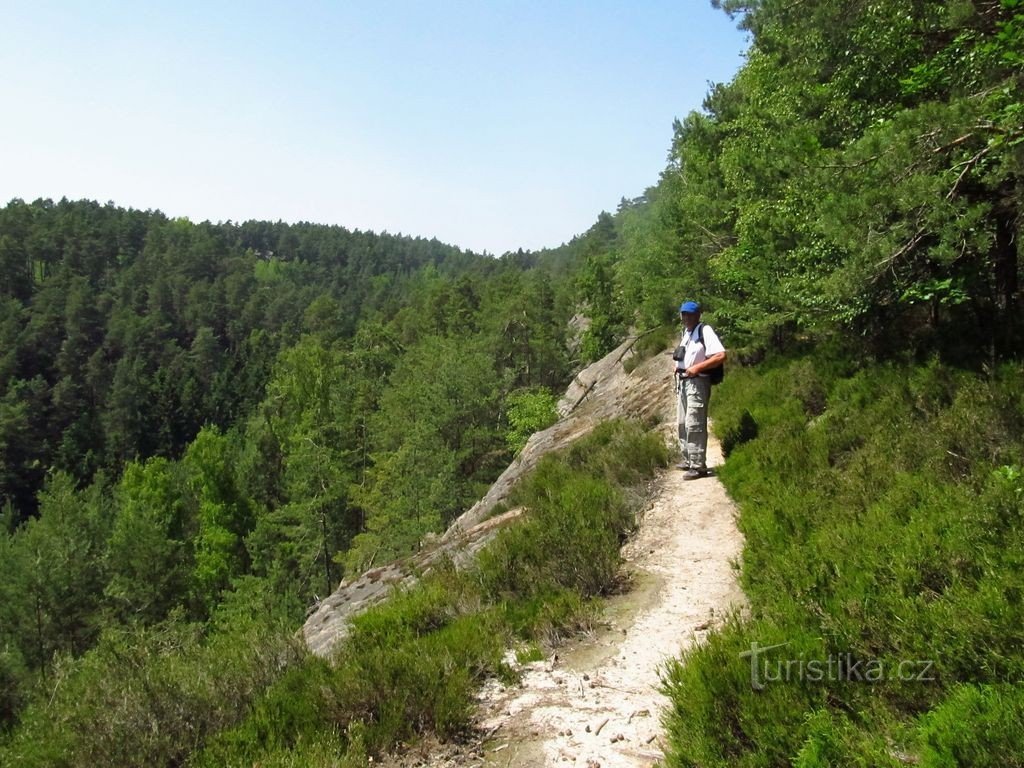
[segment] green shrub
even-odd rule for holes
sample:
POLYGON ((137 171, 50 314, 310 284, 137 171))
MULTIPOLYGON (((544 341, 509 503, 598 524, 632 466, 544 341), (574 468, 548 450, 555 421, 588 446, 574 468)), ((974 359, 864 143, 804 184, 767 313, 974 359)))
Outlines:
POLYGON ((835 361, 816 359, 768 362, 760 370, 740 369, 720 389, 715 421, 730 441, 729 458, 719 474, 740 506, 739 524, 746 540, 740 577, 751 604, 749 619, 733 621, 671 668, 665 684, 674 702, 668 724, 670 765, 886 765, 919 760, 929 765, 980 764, 1016 745, 1008 723, 1021 722, 1018 691, 1004 682, 1024 680, 1024 602, 1018 576, 1024 569, 1024 485, 1016 468, 1024 464, 1024 413, 1020 366, 1005 366, 991 381, 932 362, 919 366, 888 364, 858 371, 835 361), (753 644, 787 643, 786 654, 800 658, 846 658, 846 665, 873 662, 890 671, 907 661, 928 665, 924 679, 888 675, 870 683, 852 679, 751 690, 738 654, 753 644), (747 416, 759 426, 752 439, 738 440, 738 426, 747 416), (922 712, 923 740, 912 737, 922 712))
POLYGON ((855 720, 842 711, 819 709, 807 716, 805 724, 806 737, 793 762, 794 768, 831 768, 835 766, 862 766, 866 768, 897 768, 907 762, 905 752, 893 746, 883 733, 863 725, 868 718, 859 715, 855 720))
POLYGON ((24 705, 27 695, 29 676, 27 667, 17 649, 12 647, 0 648, 0 736, 16 723, 18 714, 24 705))
POLYGON ((556 422, 558 418, 556 407, 558 399, 549 389, 540 387, 512 393, 507 399, 506 406, 509 429, 506 435, 506 442, 510 450, 517 454, 523 449, 531 435, 548 427, 556 422))
POLYGON ((678 661, 668 665, 664 678, 665 689, 672 702, 666 721, 669 741, 667 764, 671 766, 718 766, 783 764, 797 751, 806 734, 805 713, 824 704, 828 690, 795 681, 770 682, 769 678, 782 676, 775 664, 786 658, 797 658, 802 654, 817 658, 823 653, 820 639, 805 631, 799 632, 764 621, 747 624, 734 615, 720 630, 710 635, 706 643, 692 648, 678 661), (758 678, 752 671, 750 653, 755 642, 761 648, 783 644, 785 648, 755 657, 758 678))
POLYGON ((563 455, 545 457, 515 495, 517 500, 530 511, 525 522, 501 533, 479 558, 479 571, 486 595, 495 600, 508 593, 523 596, 533 596, 567 589, 588 597, 606 592, 614 583, 622 540, 634 524, 633 511, 620 488, 637 483, 667 461, 667 450, 662 439, 643 432, 638 426, 614 422, 598 426, 591 435, 570 447, 563 455))
MULTIPOLYGON (((556 457, 573 469, 592 476, 605 478, 615 485, 626 487, 637 485, 651 476, 656 468, 667 466, 669 455, 668 448, 660 436, 645 431, 642 426, 633 422, 611 421, 600 424, 586 437, 577 441, 556 457)), ((529 481, 522 487, 528 493, 532 487, 529 481)))
POLYGON ((528 506, 528 519, 505 530, 481 553, 477 568, 458 573, 450 563, 441 563, 417 583, 351 620, 350 634, 330 663, 311 658, 286 672, 252 707, 246 719, 212 738, 194 762, 199 765, 299 765, 304 758, 317 765, 355 764, 431 732, 443 739, 459 736, 470 724, 474 692, 484 678, 492 676, 511 682, 516 676, 503 660, 506 648, 517 639, 550 643, 591 618, 587 596, 605 591, 616 577, 620 539, 633 522, 621 481, 639 482, 668 459, 661 439, 645 434, 637 425, 614 423, 602 426, 571 450, 543 460, 517 493, 517 502, 528 506))
POLYGON ((543 660, 545 656, 543 649, 535 643, 531 642, 516 649, 515 655, 517 663, 522 665, 543 660))
POLYGON ((819 416, 825 411, 827 394, 824 384, 813 362, 805 359, 794 364, 791 369, 791 384, 793 394, 800 403, 805 413, 809 417, 819 416))
POLYGON ((480 613, 457 618, 445 626, 395 645, 379 645, 354 635, 336 658, 329 709, 332 720, 344 729, 354 722, 362 723, 365 728, 366 747, 372 755, 425 732, 434 732, 442 738, 450 738, 468 727, 472 704, 472 692, 485 675, 497 673, 506 644, 506 633, 491 613, 480 613))
POLYGON ((64 658, 54 667, 49 686, 24 710, 20 727, 0 755, 0 763, 24 766, 179 766, 214 733, 241 720, 248 704, 257 698, 300 653, 290 633, 278 627, 251 625, 205 642, 197 625, 171 621, 154 628, 106 631, 95 648, 78 659, 64 658))
POLYGON ((612 584, 618 565, 620 537, 629 525, 628 515, 620 493, 604 480, 574 476, 570 469, 553 462, 541 462, 536 473, 538 483, 531 492, 530 519, 502 533, 480 557, 480 571, 487 595, 496 599, 509 592, 518 595, 530 595, 568 588, 587 596, 599 594, 612 584))
POLYGON ((721 442, 723 453, 726 457, 730 456, 737 447, 754 439, 758 436, 758 426, 756 421, 749 410, 744 409, 737 424, 722 430, 721 442))
POLYGON ((514 636, 524 639, 539 642, 549 647, 556 646, 564 639, 592 626, 596 611, 593 602, 568 589, 557 589, 545 592, 536 592, 530 597, 514 597, 508 592, 502 593, 506 596, 500 603, 504 621, 514 636))
POLYGON ((210 740, 193 762, 198 766, 252 765, 272 755, 283 755, 295 750, 307 749, 314 744, 335 743, 338 737, 326 717, 324 692, 331 683, 332 671, 328 662, 311 656, 284 672, 281 676, 258 700, 243 721, 237 725, 223 730, 210 740))
POLYGON ((959 766, 971 766, 975 768, 1011 768, 1024 766, 1024 683, 982 686, 966 685, 956 687, 942 703, 922 718, 920 728, 922 768, 955 768, 959 766))
MULTIPOLYGON (((343 739, 326 732, 310 738, 300 737, 293 746, 264 754, 259 761, 260 768, 364 768, 368 763, 368 755, 359 747, 359 741, 351 737, 343 739)), ((236 766, 248 768, 253 763, 241 762, 217 763, 218 766, 236 766)))
MULTIPOLYGON (((589 596, 606 592, 616 577, 621 539, 633 524, 632 485, 641 483, 668 460, 663 442, 634 424, 605 423, 568 451, 545 459, 517 493, 517 502, 528 505, 527 520, 504 531, 482 556, 478 569, 461 572, 442 562, 416 584, 354 619, 346 642, 330 662, 310 656, 300 648, 293 634, 294 596, 275 596, 265 580, 248 579, 238 582, 205 629, 174 619, 156 627, 105 632, 96 648, 77 660, 63 659, 55 666, 51 683, 22 710, 22 722, 0 749, 0 763, 30 766, 148 766, 356 765, 428 732, 453 739, 469 726, 475 688, 488 676, 510 681, 516 676, 504 661, 505 650, 517 641, 550 642, 592 620, 589 596)), ((3 659, 0 674, 17 677, 17 659, 3 659)))

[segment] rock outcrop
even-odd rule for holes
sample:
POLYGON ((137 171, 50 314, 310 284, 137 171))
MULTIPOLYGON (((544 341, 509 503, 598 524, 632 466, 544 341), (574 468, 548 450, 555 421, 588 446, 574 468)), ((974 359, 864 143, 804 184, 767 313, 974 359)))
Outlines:
POLYGON ((506 500, 517 481, 532 469, 545 454, 564 447, 591 431, 598 423, 615 418, 633 418, 652 423, 666 419, 664 409, 671 400, 665 393, 671 385, 671 360, 664 353, 642 362, 631 373, 626 373, 622 363, 630 354, 637 337, 631 337, 610 354, 586 368, 577 375, 558 405, 560 419, 552 426, 532 436, 520 454, 499 477, 482 499, 457 519, 443 535, 426 540, 418 553, 406 559, 373 569, 354 579, 344 581, 331 595, 321 602, 304 624, 302 631, 307 646, 317 655, 328 656, 346 636, 350 618, 385 598, 396 586, 409 584, 442 558, 450 558, 458 565, 467 563, 498 531, 522 512, 517 509, 495 516, 492 512, 498 504, 506 500))

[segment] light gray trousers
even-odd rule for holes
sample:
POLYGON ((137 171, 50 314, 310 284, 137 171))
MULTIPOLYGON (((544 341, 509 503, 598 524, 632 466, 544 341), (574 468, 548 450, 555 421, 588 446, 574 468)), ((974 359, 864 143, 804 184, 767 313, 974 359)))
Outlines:
POLYGON ((678 433, 683 460, 692 469, 703 470, 707 468, 706 459, 708 435, 707 424, 707 411, 711 388, 709 380, 705 377, 695 377, 682 380, 679 389, 677 408, 678 433))

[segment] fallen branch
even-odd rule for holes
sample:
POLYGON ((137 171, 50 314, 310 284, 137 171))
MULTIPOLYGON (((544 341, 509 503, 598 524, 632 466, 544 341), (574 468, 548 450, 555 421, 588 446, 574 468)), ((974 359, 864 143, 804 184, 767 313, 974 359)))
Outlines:
POLYGON ((656 331, 659 330, 660 325, 642 332, 636 335, 618 357, 615 362, 621 361, 624 356, 631 351, 633 347, 639 339, 656 331))
POLYGON ((583 393, 573 405, 570 409, 568 413, 572 413, 582 402, 590 393, 597 383, 597 379, 596 379, 588 385, 587 385, 583 393))
POLYGON ((724 238, 720 237, 704 226, 698 223, 696 227, 701 231, 713 242, 715 246, 722 250, 729 246, 729 240, 732 239, 727 236, 724 238))

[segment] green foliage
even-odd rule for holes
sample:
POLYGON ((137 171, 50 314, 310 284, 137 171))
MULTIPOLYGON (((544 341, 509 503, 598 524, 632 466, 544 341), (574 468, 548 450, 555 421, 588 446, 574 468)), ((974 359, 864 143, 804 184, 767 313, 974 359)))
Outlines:
MULTIPOLYGON (((277 354, 295 344, 305 330, 334 352, 353 351, 357 368, 380 356, 363 343, 386 338, 400 342, 389 350, 394 363, 409 335, 481 336, 500 368, 495 388, 505 387, 505 372, 515 379, 510 386, 560 386, 568 369, 562 329, 573 307, 564 263, 558 276, 532 258, 493 260, 429 240, 348 231, 340 227, 260 222, 212 225, 84 201, 13 201, 0 210, 0 336, 0 500, 12 498, 21 521, 36 512, 35 497, 49 468, 64 470, 85 484, 101 469, 116 477, 128 461, 179 457, 205 424, 225 430, 245 420, 263 399, 277 354), (427 314, 436 328, 422 327, 427 314)), ((380 393, 379 370, 360 369, 353 384, 363 399, 361 412, 349 408, 349 418, 366 417, 380 393)))
POLYGON ((192 583, 193 600, 208 612, 218 603, 221 593, 230 586, 232 578, 242 575, 247 567, 248 554, 242 542, 252 526, 252 514, 249 500, 242 495, 234 476, 235 450, 229 439, 215 428, 204 428, 190 445, 181 463, 197 506, 192 583))
POLYGON ((192 761, 198 765, 287 765, 309 752, 314 765, 333 759, 345 765, 374 756, 431 732, 445 740, 459 736, 470 725, 474 690, 486 676, 512 677, 502 658, 510 641, 529 641, 550 640, 578 625, 587 616, 586 597, 606 589, 614 582, 621 534, 632 520, 624 489, 613 477, 638 483, 668 459, 660 437, 644 434, 636 424, 606 424, 561 457, 552 457, 532 475, 522 500, 529 505, 529 519, 503 531, 484 551, 478 566, 462 572, 442 562, 416 584, 352 619, 349 636, 330 662, 310 657, 285 672, 257 701, 244 721, 215 735, 192 761), (509 580, 504 569, 510 557, 528 568, 534 579, 521 570, 509 580), (563 516, 558 542, 540 528, 563 516), (565 558, 566 542, 573 544, 571 557, 565 558))
POLYGON ((630 373, 640 364, 669 348, 674 349, 678 344, 679 333, 677 327, 673 325, 664 325, 641 334, 632 348, 631 354, 622 361, 625 372, 630 373))
POLYGON ((606 481, 596 478, 576 478, 568 467, 542 461, 537 469, 535 489, 526 497, 532 513, 530 520, 499 539, 481 558, 481 566, 489 593, 499 596, 504 590, 530 594, 569 588, 588 596, 597 594, 611 586, 618 566, 618 545, 630 522, 621 497, 606 481))
POLYGON ((355 476, 354 457, 362 437, 355 430, 355 392, 350 380, 354 374, 343 353, 320 337, 307 336, 280 355, 258 415, 249 421, 243 474, 245 484, 263 507, 257 510, 255 526, 246 543, 256 572, 271 579, 283 589, 330 592, 337 580, 338 571, 333 558, 352 539, 357 523, 349 499, 349 487, 355 476))
POLYGON ((721 429, 722 435, 721 442, 723 453, 726 457, 730 456, 737 447, 756 438, 758 434, 758 424, 748 409, 744 409, 737 424, 721 429))
POLYGON ((498 668, 503 651, 504 633, 489 614, 436 617, 425 626, 415 626, 423 610, 432 608, 434 585, 430 582, 390 601, 395 606, 377 609, 359 618, 345 647, 331 663, 312 658, 288 671, 262 698, 242 724, 216 737, 196 761, 198 765, 229 765, 277 759, 301 744, 334 743, 335 756, 353 760, 365 752, 375 754, 427 731, 449 739, 468 727, 473 687, 484 672, 498 668))
POLYGON ((950 768, 963 765, 980 766, 1024 766, 1024 731, 1019 727, 1024 720, 1024 687, 1018 682, 1014 684, 978 685, 966 685, 955 687, 940 704, 923 717, 920 730, 922 754, 921 765, 927 768, 950 768))
POLYGON ((618 237, 611 215, 603 212, 596 223, 584 237, 586 259, 576 280, 580 297, 585 304, 590 323, 581 340, 580 355, 585 362, 597 360, 615 348, 625 330, 626 320, 624 309, 618 300, 614 276, 614 260, 612 252, 618 237))
POLYGON ((544 429, 557 421, 557 397, 548 389, 541 388, 532 390, 524 390, 510 394, 506 400, 506 406, 509 429, 505 437, 507 445, 513 453, 518 454, 526 444, 531 435, 544 429))
POLYGON ((28 695, 29 671, 18 649, 9 645, 0 650, 0 743, 5 732, 16 723, 19 714, 25 703, 28 695))
POLYGON ((793 763, 797 768, 823 768, 836 765, 865 765, 894 768, 906 763, 905 756, 880 733, 887 723, 874 723, 871 731, 858 726, 857 720, 865 719, 870 722, 871 718, 852 718, 845 713, 819 709, 806 719, 806 738, 793 763))
POLYGON ((494 260, 429 241, 305 224, 202 224, 82 201, 14 201, 0 209, 0 314, 0 508, 4 509, 0 589, 0 648, 5 648, 3 729, 11 726, 57 654, 85 655, 106 629, 116 633, 157 627, 172 614, 203 622, 213 632, 223 607, 259 586, 278 594, 293 622, 317 596, 334 590, 346 563, 352 570, 406 553, 473 502, 510 460, 500 404, 510 392, 562 386, 569 371, 565 324, 575 309, 572 285, 576 256, 516 254, 494 260))
MULTIPOLYGON (((1004 723, 1019 715, 1020 633, 1019 555, 1023 421, 1019 390, 1022 329, 1019 310, 1024 31, 1019 2, 723 2, 752 36, 747 61, 733 82, 712 86, 702 110, 676 123, 667 167, 656 184, 561 249, 489 259, 430 241, 301 224, 202 224, 87 202, 13 201, 0 210, 0 538, 0 725, 29 762, 182 761, 277 677, 275 672, 234 699, 201 669, 218 664, 219 621, 248 597, 279 593, 293 621, 313 594, 330 590, 341 575, 409 551, 469 505, 549 413, 544 393, 562 387, 575 357, 593 361, 616 346, 629 328, 670 322, 681 296, 699 297, 736 357, 817 349, 815 358, 736 370, 714 406, 730 461, 721 474, 743 505, 744 583, 753 605, 749 622, 735 622, 672 672, 677 698, 670 761, 706 764, 887 764, 908 749, 936 765, 993 762, 1004 723), (776 640, 808 654, 844 650, 892 661, 904 654, 935 655, 934 686, 779 686, 755 695, 728 664, 749 642, 776 640), (209 640, 191 639, 162 625, 177 609, 210 622, 209 640), (566 346, 567 320, 578 312, 591 320, 577 350, 566 346), (184 708, 167 712, 136 692, 147 687, 184 708), (158 738, 137 724, 168 721, 158 738), (187 716, 209 729, 188 735, 187 716)), ((397 634, 403 651, 352 662, 349 682, 358 711, 296 693, 320 671, 296 672, 255 731, 222 753, 279 765, 353 760, 427 727, 456 733, 473 675, 502 673, 472 634, 554 635, 584 618, 585 596, 607 590, 619 538, 630 525, 628 486, 664 460, 664 447, 610 426, 541 469, 522 493, 530 519, 486 555, 474 600, 506 600, 484 619, 456 604, 443 609, 434 633, 397 634), (420 698, 382 697, 365 681, 374 674, 423 687, 420 698), (250 754, 247 744, 270 738, 278 711, 294 733, 250 754), (562 558, 558 537, 578 537, 577 550, 562 558)))
POLYGON ((467 349, 454 340, 429 335, 405 353, 402 366, 395 368, 381 396, 380 409, 371 419, 376 439, 365 483, 356 490, 358 501, 367 515, 363 532, 356 536, 345 562, 349 573, 360 572, 372 562, 389 561, 412 550, 425 533, 439 531, 479 496, 480 458, 499 441, 496 378, 493 359, 478 349, 467 349))
POLYGON ((520 664, 527 664, 538 661, 542 661, 545 657, 543 650, 537 643, 531 643, 516 649, 516 661, 520 664))
POLYGON ((677 123, 667 169, 643 197, 622 206, 606 227, 616 235, 588 253, 582 286, 600 320, 586 341, 595 354, 611 348, 610 320, 638 315, 643 322, 663 322, 683 295, 700 295, 731 347, 791 347, 794 342, 838 332, 860 337, 865 351, 886 356, 910 349, 941 352, 950 360, 980 364, 1019 355, 1022 330, 1017 310, 1020 267, 1018 255, 1022 132, 1021 65, 1024 35, 1016 0, 983 4, 886 1, 854 4, 827 0, 811 3, 727 3, 753 35, 746 62, 732 82, 712 87, 702 110, 677 123))
MULTIPOLYGON (((656 468, 666 466, 668 461, 668 450, 663 441, 652 434, 645 432, 641 424, 614 420, 598 424, 585 439, 574 442, 565 452, 564 461, 573 469, 608 481, 619 486, 635 486, 651 475, 656 468)), ((541 496, 548 492, 545 488, 527 484, 526 493, 536 493, 541 496)))
POLYGON ((87 491, 77 491, 71 478, 61 472, 51 476, 40 498, 40 515, 17 529, 9 539, 5 533, 2 542, 4 558, 0 559, 6 600, 0 606, 0 643, 14 645, 16 656, 36 668, 47 667, 57 653, 80 653, 89 647, 99 633, 103 586, 106 582, 106 549, 109 532, 109 500, 103 487, 98 485, 87 491))
POLYGON ((759 427, 752 439, 735 442, 720 475, 739 504, 746 543, 742 564, 742 583, 751 603, 749 619, 735 619, 672 668, 666 684, 672 698, 670 765, 776 765, 794 759, 798 765, 897 764, 897 752, 920 756, 922 764, 997 764, 1011 747, 1014 730, 1001 726, 1020 718, 1015 688, 998 687, 1024 676, 1019 585, 1024 504, 1016 471, 1024 451, 1018 365, 1007 365, 990 381, 942 365, 853 367, 824 355, 738 370, 721 392, 716 414, 719 425, 738 424, 749 414, 759 427), (910 679, 891 674, 871 684, 841 676, 776 680, 758 691, 751 683, 751 644, 784 646, 761 657, 770 661, 845 658, 875 662, 891 672, 904 663, 928 662, 925 679, 910 679), (960 722, 992 723, 972 728, 960 722))
POLYGON ((280 675, 280 667, 300 658, 289 628, 275 623, 273 616, 262 616, 204 643, 199 627, 174 620, 153 628, 105 632, 97 647, 78 659, 63 656, 44 688, 22 713, 20 727, 0 750, 0 761, 18 766, 172 766, 181 764, 209 735, 236 722, 253 699, 280 675))
POLYGON ((545 457, 517 493, 517 500, 530 510, 529 520, 500 535, 480 557, 480 571, 487 593, 496 598, 507 592, 535 596, 569 590, 588 597, 606 592, 613 585, 619 561, 619 546, 633 524, 632 511, 620 488, 638 483, 640 478, 667 464, 667 449, 658 437, 644 434, 638 426, 613 422, 601 425, 589 436, 568 449, 563 458, 545 457))
POLYGON ((337 707, 343 712, 343 720, 363 722, 366 748, 371 752, 377 752, 429 730, 444 738, 451 738, 468 728, 472 708, 472 692, 485 673, 496 671, 504 650, 505 633, 492 615, 481 614, 457 617, 418 629, 414 627, 354 627, 353 635, 336 660, 338 667, 337 707))
POLYGON ((173 607, 179 604, 186 593, 191 569, 192 554, 189 542, 194 532, 191 517, 186 509, 184 479, 176 467, 165 459, 153 458, 144 464, 132 463, 128 465, 115 491, 116 510, 108 550, 110 577, 104 592, 113 612, 123 621, 157 622, 165 618, 173 607))

